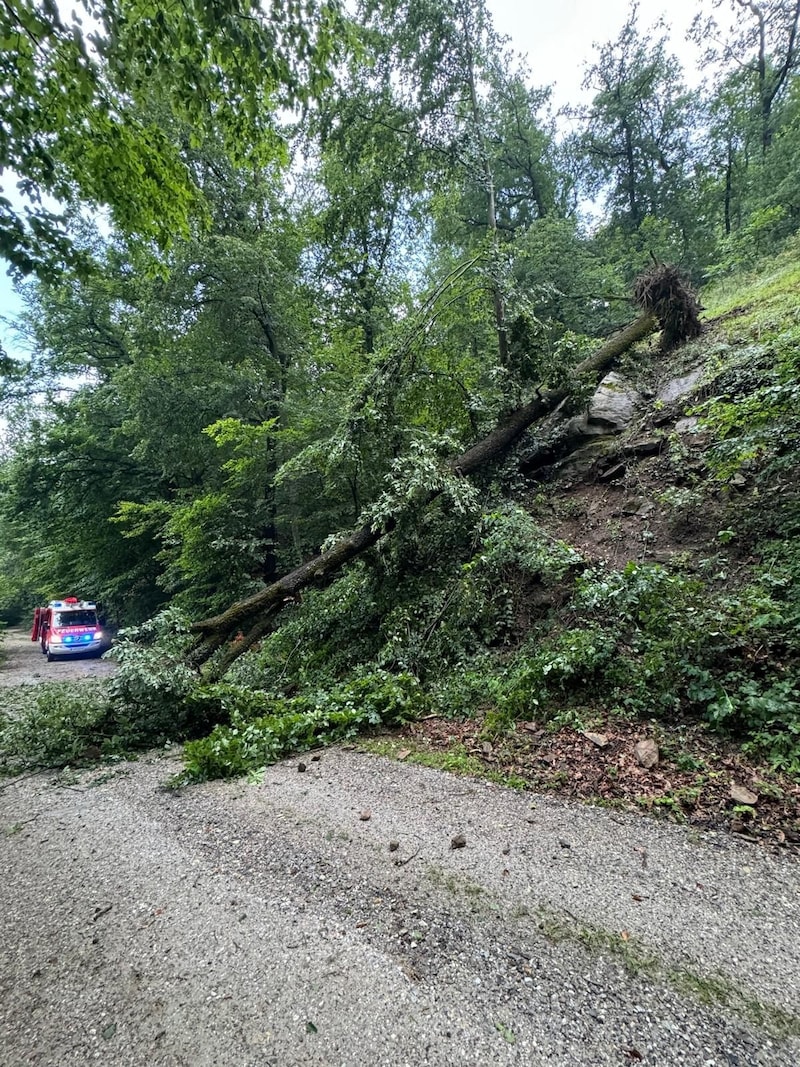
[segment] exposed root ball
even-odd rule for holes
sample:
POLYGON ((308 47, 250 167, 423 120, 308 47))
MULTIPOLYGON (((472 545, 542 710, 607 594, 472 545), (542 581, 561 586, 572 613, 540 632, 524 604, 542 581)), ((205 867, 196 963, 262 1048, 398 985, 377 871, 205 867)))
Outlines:
POLYGON ((699 320, 700 304, 681 272, 675 267, 657 263, 637 277, 634 286, 634 298, 642 310, 653 313, 657 318, 662 330, 662 348, 669 350, 688 340, 700 335, 702 328, 699 320))

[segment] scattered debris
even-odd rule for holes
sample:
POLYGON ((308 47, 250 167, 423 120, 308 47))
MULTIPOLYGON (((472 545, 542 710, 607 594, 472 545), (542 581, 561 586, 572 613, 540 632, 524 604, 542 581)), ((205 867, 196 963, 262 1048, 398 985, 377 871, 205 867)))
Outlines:
MULTIPOLYGON (((765 844, 796 850, 800 844, 800 783, 758 763, 731 743, 725 743, 704 725, 684 720, 658 723, 659 765, 645 775, 634 753, 636 743, 642 739, 642 723, 614 719, 607 748, 601 749, 588 742, 584 732, 568 726, 552 732, 533 721, 520 721, 512 732, 494 738, 492 760, 487 760, 481 750, 485 726, 480 715, 460 721, 436 718, 408 724, 396 733, 400 744, 411 742, 414 750, 430 754, 449 752, 455 745, 482 762, 489 776, 506 776, 537 791, 676 820, 692 828, 731 831, 731 821, 737 817, 730 793, 731 782, 745 782, 759 794, 757 806, 747 819, 747 831, 765 844), (770 784, 768 790, 759 788, 762 781, 770 784)), ((526 821, 535 827, 537 820, 534 811, 526 821)))
POLYGON ((609 744, 609 737, 605 734, 588 731, 582 731, 582 736, 584 737, 594 745, 599 748, 606 748, 609 744))

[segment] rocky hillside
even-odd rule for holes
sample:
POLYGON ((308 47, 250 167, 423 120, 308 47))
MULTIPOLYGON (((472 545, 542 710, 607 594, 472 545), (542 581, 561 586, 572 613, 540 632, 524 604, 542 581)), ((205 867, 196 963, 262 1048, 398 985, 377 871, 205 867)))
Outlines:
MULTIPOLYGON (((515 609, 529 641, 524 682, 499 688, 515 710, 508 716, 501 698, 486 708, 482 718, 412 727, 408 734, 439 751, 458 743, 469 758, 542 787, 613 803, 633 804, 702 825, 722 825, 782 842, 799 840, 800 696, 797 688, 800 609, 800 510, 796 486, 800 349, 796 296, 799 270, 789 259, 747 285, 709 293, 702 338, 665 357, 653 342, 606 376, 582 412, 558 412, 521 451, 520 467, 527 481, 517 498, 542 530, 577 554, 565 581, 517 585, 515 609)), ((505 670, 515 674, 514 657, 507 657, 505 670)))
POLYGON ((654 811, 791 845, 800 836, 800 550, 800 507, 795 472, 800 426, 800 326, 796 296, 800 274, 795 255, 788 253, 764 275, 706 293, 703 332, 697 339, 665 355, 657 338, 628 352, 592 393, 562 405, 460 499, 443 495, 398 522, 392 534, 324 587, 311 585, 282 611, 280 624, 215 677, 191 668, 192 638, 180 613, 171 609, 118 644, 119 671, 94 702, 56 693, 42 717, 42 699, 25 697, 0 746, 5 766, 22 768, 28 750, 62 752, 65 715, 70 723, 69 752, 113 755, 132 746, 186 737, 186 779, 255 774, 283 754, 361 735, 383 751, 448 768, 654 811), (43 723, 52 723, 55 740, 49 750, 43 742, 43 723))

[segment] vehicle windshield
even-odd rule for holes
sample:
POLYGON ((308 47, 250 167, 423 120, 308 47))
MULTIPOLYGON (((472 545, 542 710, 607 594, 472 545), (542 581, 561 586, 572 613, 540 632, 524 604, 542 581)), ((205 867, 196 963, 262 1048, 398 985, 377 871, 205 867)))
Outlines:
POLYGON ((54 619, 54 627, 61 628, 71 626, 94 626, 97 624, 96 611, 89 609, 87 610, 73 610, 56 612, 54 619))

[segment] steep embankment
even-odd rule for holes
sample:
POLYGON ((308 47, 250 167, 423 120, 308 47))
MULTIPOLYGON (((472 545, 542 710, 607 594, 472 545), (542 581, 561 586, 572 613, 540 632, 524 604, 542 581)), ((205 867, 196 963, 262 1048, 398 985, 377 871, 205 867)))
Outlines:
POLYGON ((795 476, 800 434, 800 347, 796 295, 800 272, 791 258, 750 283, 709 295, 703 337, 665 357, 652 345, 609 373, 582 413, 557 413, 524 444, 519 462, 528 484, 514 496, 554 548, 561 542, 574 554, 570 574, 549 579, 540 562, 538 572, 507 552, 500 578, 508 592, 509 648, 495 657, 496 683, 475 689, 485 713, 458 723, 431 720, 409 727, 399 747, 412 746, 412 757, 458 764, 560 792, 669 815, 700 827, 725 827, 780 843, 800 841, 800 693, 796 682, 800 669, 800 503, 795 476), (658 757, 637 753, 637 743, 654 742, 658 757))

